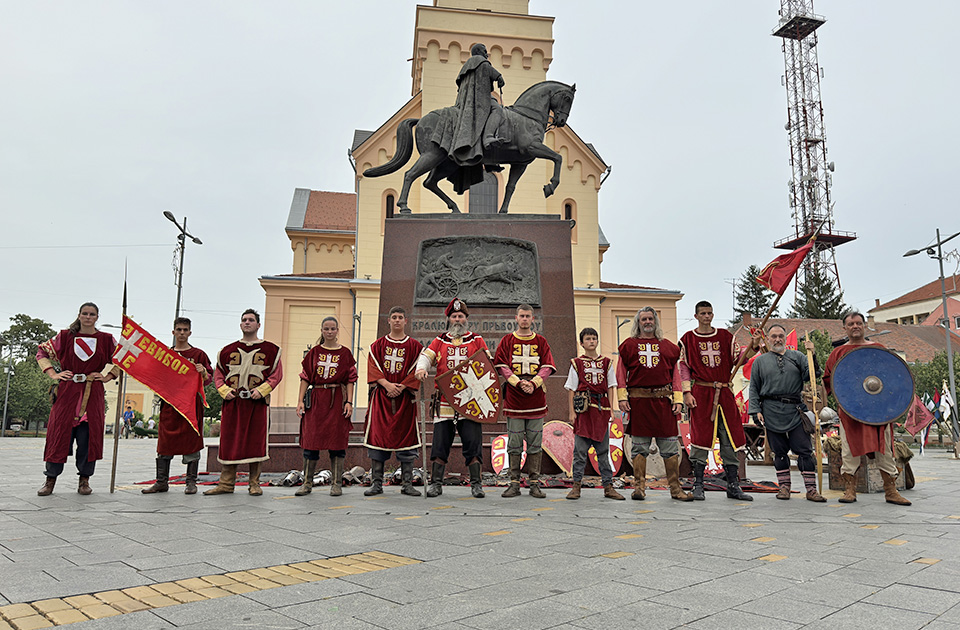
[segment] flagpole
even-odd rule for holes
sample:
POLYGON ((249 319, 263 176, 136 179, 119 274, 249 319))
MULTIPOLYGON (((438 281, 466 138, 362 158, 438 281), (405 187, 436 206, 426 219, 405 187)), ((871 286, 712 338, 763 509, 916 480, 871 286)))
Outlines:
MULTIPOLYGON (((114 428, 113 452, 110 488, 110 494, 114 493, 115 489, 117 462, 121 416, 125 393, 126 373, 122 371, 118 381, 118 395, 114 428)), ((122 304, 122 313, 121 326, 126 318, 127 310, 127 271, 125 262, 122 304)))
MULTIPOLYGON (((821 433, 819 416, 817 411, 818 393, 816 378, 814 359, 812 350, 807 349, 806 351, 811 388, 812 404, 811 404, 814 415, 815 439, 815 454, 817 462, 817 472, 818 492, 822 493, 823 470, 821 433)), ((808 329, 805 340, 810 341, 810 331, 808 329)))

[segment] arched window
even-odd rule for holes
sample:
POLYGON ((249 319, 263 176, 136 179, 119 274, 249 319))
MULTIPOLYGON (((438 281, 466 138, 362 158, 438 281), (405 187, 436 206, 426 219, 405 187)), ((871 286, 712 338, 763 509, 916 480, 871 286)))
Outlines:
POLYGON ((387 194, 385 202, 385 218, 394 218, 395 200, 393 194, 387 194))
POLYGON ((469 191, 469 213, 486 214, 498 213, 499 181, 494 173, 484 172, 484 181, 470 187, 469 191))

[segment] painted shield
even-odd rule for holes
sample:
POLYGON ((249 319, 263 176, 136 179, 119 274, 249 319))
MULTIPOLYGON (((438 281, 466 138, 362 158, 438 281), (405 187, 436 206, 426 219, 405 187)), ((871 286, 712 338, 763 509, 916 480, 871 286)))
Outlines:
POLYGON ((899 356, 886 349, 873 346, 865 346, 846 353, 837 363, 832 374, 832 390, 840 406, 850 417, 868 425, 884 425, 894 421, 908 411, 914 397, 914 381, 908 366, 899 356))
POLYGON ((91 359, 96 352, 97 342, 97 337, 74 337, 74 351, 76 356, 82 361, 87 361, 91 359))
POLYGON ((499 381, 494 368, 485 350, 481 349, 455 367, 436 378, 436 386, 443 394, 444 399, 461 415, 482 423, 496 423, 502 406, 502 399, 499 381))
MULTIPOLYGON (((609 461, 614 475, 618 474, 624 455, 623 451, 624 435, 624 429, 621 414, 615 413, 610 421, 609 442, 609 461)), ((596 472, 599 474, 599 465, 595 449, 591 447, 588 453, 591 464, 596 472)))
MULTIPOLYGON (((508 438, 508 434, 502 434, 491 439, 491 462, 495 473, 499 475, 501 471, 508 466, 507 442, 508 438)), ((521 454, 521 469, 526 461, 527 442, 524 439, 522 446, 523 450, 521 454)))
POLYGON ((560 421, 551 421, 544 424, 542 436, 542 448, 567 475, 572 475, 574 443, 574 435, 573 428, 570 424, 560 421))

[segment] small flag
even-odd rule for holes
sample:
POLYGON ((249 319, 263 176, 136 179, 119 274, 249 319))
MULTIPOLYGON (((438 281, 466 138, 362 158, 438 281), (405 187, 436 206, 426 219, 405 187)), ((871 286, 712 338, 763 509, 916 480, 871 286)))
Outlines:
POLYGON ((813 247, 812 240, 805 245, 792 252, 779 256, 768 264, 756 278, 756 282, 780 295, 786 290, 807 254, 813 247))
POLYGON ((944 421, 949 421, 954 405, 952 398, 945 381, 942 383, 943 393, 941 397, 940 396, 939 410, 942 415, 944 421))
POLYGON ((910 435, 915 436, 920 431, 929 426, 934 420, 934 416, 926 406, 921 401, 918 396, 914 396, 914 400, 907 414, 907 418, 904 424, 904 428, 910 435))

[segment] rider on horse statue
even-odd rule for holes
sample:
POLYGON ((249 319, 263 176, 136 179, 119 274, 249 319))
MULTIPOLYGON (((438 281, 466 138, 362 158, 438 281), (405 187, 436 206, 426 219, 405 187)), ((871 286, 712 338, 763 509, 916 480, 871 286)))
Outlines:
POLYGON ((474 44, 471 50, 471 56, 463 66, 456 80, 458 91, 456 103, 457 114, 451 146, 444 147, 453 161, 460 166, 473 166, 481 163, 483 159, 483 149, 499 146, 504 141, 496 134, 503 120, 501 105, 491 96, 494 81, 501 88, 506 84, 501 73, 495 69, 489 61, 485 44, 474 44))

